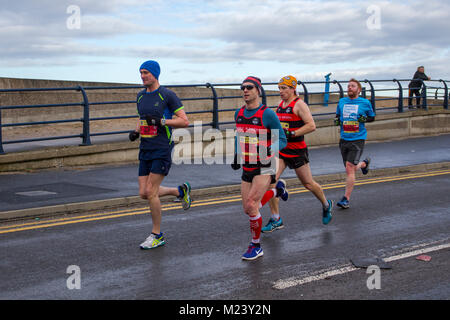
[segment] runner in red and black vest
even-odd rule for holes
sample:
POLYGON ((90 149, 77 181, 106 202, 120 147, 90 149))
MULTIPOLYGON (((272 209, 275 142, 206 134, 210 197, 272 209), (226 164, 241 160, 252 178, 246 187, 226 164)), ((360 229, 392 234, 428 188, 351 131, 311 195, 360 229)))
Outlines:
MULTIPOLYGON (((292 76, 285 76, 278 83, 280 94, 282 100, 277 108, 276 113, 285 132, 288 142, 286 147, 279 152, 279 164, 276 177, 278 179, 287 167, 295 170, 297 176, 305 188, 313 193, 318 200, 322 203, 322 220, 323 224, 328 224, 332 217, 331 211, 332 211, 333 202, 327 199, 321 186, 313 179, 309 163, 308 149, 304 139, 304 135, 314 131, 316 128, 312 115, 307 104, 297 96, 296 88, 297 86, 297 79, 292 76)), ((262 232, 271 232, 284 227, 279 212, 279 200, 274 198, 269 201, 272 214, 270 219, 266 226, 262 228, 262 232)))
MULTIPOLYGON (((274 111, 259 102, 262 90, 261 81, 258 77, 249 76, 243 81, 241 88, 245 105, 236 111, 235 116, 237 135, 236 133, 235 156, 231 167, 236 170, 240 169, 242 162, 241 193, 244 212, 249 216, 252 240, 247 250, 241 258, 245 260, 254 260, 264 254, 260 245, 260 237, 262 225, 262 218, 259 210, 263 196, 271 184, 275 184, 276 168, 276 156, 279 149, 286 147, 286 137, 281 127, 280 122, 274 111)), ((277 184, 278 189, 274 189, 275 196, 280 196, 287 199, 287 193, 282 184, 277 184)))

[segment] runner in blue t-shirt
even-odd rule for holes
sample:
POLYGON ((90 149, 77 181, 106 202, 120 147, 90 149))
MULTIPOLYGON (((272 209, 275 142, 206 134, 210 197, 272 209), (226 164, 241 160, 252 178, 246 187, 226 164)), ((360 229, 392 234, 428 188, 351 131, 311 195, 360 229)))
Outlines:
POLYGON ((151 249, 166 244, 161 229, 161 206, 159 196, 174 195, 181 199, 184 210, 189 209, 191 203, 190 194, 191 187, 187 181, 177 188, 170 188, 161 186, 162 181, 169 171, 172 163, 171 154, 174 144, 172 140, 172 128, 180 128, 187 127, 189 123, 181 101, 174 92, 164 87, 160 86, 158 78, 160 73, 160 65, 155 61, 150 60, 143 63, 139 69, 143 85, 147 88, 137 94, 137 108, 139 119, 135 131, 130 132, 129 138, 132 142, 141 136, 139 156, 139 193, 141 198, 149 201, 153 224, 150 236, 139 246, 143 249, 151 249))
POLYGON ((345 209, 349 208, 349 200, 355 184, 356 170, 361 169, 363 174, 367 174, 369 170, 370 158, 366 158, 360 162, 360 158, 363 152, 365 141, 367 138, 367 131, 365 127, 365 122, 371 122, 375 120, 375 114, 369 100, 359 97, 362 88, 360 82, 352 78, 348 84, 347 92, 348 96, 339 100, 336 112, 335 124, 340 127, 340 135, 341 137, 339 145, 347 175, 346 180, 346 187, 344 197, 336 204, 341 208, 345 209))

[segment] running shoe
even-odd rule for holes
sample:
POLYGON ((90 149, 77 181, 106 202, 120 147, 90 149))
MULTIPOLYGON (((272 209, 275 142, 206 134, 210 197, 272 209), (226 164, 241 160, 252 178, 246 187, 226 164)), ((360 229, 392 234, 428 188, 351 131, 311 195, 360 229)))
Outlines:
POLYGON ((250 243, 250 244, 246 252, 243 254, 242 259, 245 260, 254 260, 261 256, 263 256, 263 252, 262 248, 258 245, 253 244, 255 243, 250 243))
POLYGON ((182 206, 184 210, 188 210, 190 208, 192 200, 190 196, 191 188, 190 184, 187 182, 186 182, 178 188, 182 191, 181 199, 182 203, 182 206))
POLYGON ((140 243, 140 248, 145 250, 149 249, 153 249, 157 247, 162 246, 165 244, 165 240, 162 233, 158 236, 152 233, 141 245, 140 243))
POLYGON ((343 197, 337 204, 337 206, 342 207, 340 208, 345 209, 349 208, 349 201, 344 195, 343 197))
POLYGON ((275 230, 284 228, 284 226, 281 217, 277 220, 270 218, 270 219, 266 226, 262 228, 261 232, 265 233, 269 233, 275 231, 275 230))
POLYGON ((287 201, 289 196, 288 191, 286 187, 286 184, 285 180, 281 179, 279 179, 276 185, 277 195, 279 197, 284 201, 287 201))
POLYGON ((323 210, 323 216, 322 221, 324 225, 327 225, 332 219, 332 213, 333 201, 329 200, 328 201, 328 208, 324 209, 323 210))
POLYGON ((371 160, 368 156, 367 158, 362 161, 366 163, 366 167, 365 168, 361 168, 362 173, 365 175, 369 172, 369 165, 371 160))

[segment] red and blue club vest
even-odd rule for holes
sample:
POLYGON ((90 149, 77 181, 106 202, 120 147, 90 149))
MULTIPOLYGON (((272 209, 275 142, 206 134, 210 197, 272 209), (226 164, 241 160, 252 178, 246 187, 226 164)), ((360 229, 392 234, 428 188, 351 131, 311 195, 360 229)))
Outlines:
POLYGON ((245 105, 239 111, 236 118, 236 125, 238 141, 241 151, 241 155, 243 159, 243 170, 250 171, 263 167, 270 167, 270 147, 272 145, 271 136, 271 131, 263 125, 263 114, 267 107, 263 105, 258 110, 253 116, 248 118, 244 116, 245 105), (261 148, 265 148, 265 157, 263 163, 261 163, 262 157, 264 155, 261 148))
MULTIPOLYGON (((276 111, 276 113, 280 121, 282 128, 289 131, 295 131, 299 129, 306 124, 304 122, 298 115, 294 114, 293 110, 296 103, 300 98, 298 97, 292 101, 285 107, 283 107, 283 100, 279 105, 276 111)), ((302 136, 287 138, 287 145, 284 149, 280 151, 280 155, 287 157, 296 157, 300 155, 300 150, 306 148, 307 146, 304 140, 303 134, 302 136)))

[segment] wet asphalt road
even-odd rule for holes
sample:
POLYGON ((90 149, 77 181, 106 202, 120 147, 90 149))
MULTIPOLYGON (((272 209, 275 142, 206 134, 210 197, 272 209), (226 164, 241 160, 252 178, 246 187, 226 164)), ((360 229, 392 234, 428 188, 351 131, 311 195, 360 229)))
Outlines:
MULTIPOLYGON (((363 269, 284 289, 275 289, 274 284, 285 279, 306 277, 347 264, 354 257, 372 258, 377 257, 386 258, 419 245, 446 244, 450 243, 450 174, 361 185, 356 187, 348 210, 335 209, 333 221, 327 226, 322 225, 320 203, 309 193, 291 194, 289 201, 281 203, 281 210, 286 228, 262 236, 263 257, 253 262, 240 260, 250 240, 248 219, 242 212, 240 201, 193 207, 188 211, 174 210, 164 212, 163 227, 167 241, 166 246, 150 251, 139 250, 139 245, 151 231, 151 218, 145 214, 0 234, 0 299, 175 299, 179 300, 284 299, 450 299, 450 249, 445 249, 429 253, 432 258, 430 262, 419 261, 412 257, 391 262, 392 270, 381 270, 381 289, 368 290, 366 283, 369 276, 363 269), (66 270, 71 264, 79 267, 81 289, 68 290, 67 281, 72 274, 66 270)), ((324 190, 330 199, 337 200, 343 195, 343 187, 324 190)), ((268 208, 262 208, 264 224, 269 214, 268 208)))
MULTIPOLYGON (((100 166, 37 171, 29 173, 0 174, 0 217, 2 211, 16 210, 64 204, 125 197, 138 195, 137 170, 137 164, 128 164, 113 166, 100 166), (24 196, 19 193, 31 191, 48 191, 50 195, 34 196, 24 196)), ((412 138, 401 140, 377 142, 367 142, 362 159, 367 156, 372 157, 371 169, 380 169, 450 161, 450 134, 436 136, 412 138)), ((164 180, 163 184, 167 186, 176 186, 185 181, 189 181, 193 189, 213 187, 240 183, 241 172, 231 170, 229 164, 215 164, 205 165, 193 163, 189 164, 184 163, 180 165, 173 164, 169 174, 164 180)), ((312 148, 309 151, 311 169, 314 176, 339 173, 345 172, 338 145, 326 147, 312 148)), ((283 178, 292 178, 296 175, 293 170, 285 170, 283 178)))

